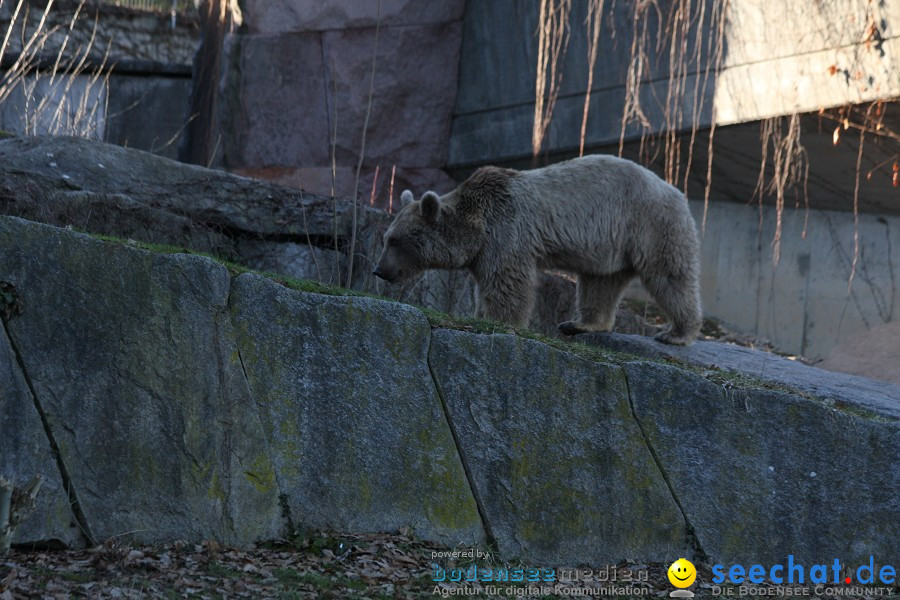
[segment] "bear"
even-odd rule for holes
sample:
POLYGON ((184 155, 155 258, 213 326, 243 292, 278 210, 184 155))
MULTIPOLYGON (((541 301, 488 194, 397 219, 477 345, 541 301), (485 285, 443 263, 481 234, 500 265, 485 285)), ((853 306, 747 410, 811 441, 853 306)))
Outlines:
POLYGON ((629 160, 608 155, 590 155, 523 172, 491 166, 478 169, 455 190, 441 197, 429 190, 417 202, 408 189, 401 194, 402 208, 383 236, 383 251, 372 274, 394 284, 428 269, 468 269, 478 286, 478 316, 516 326, 526 325, 535 301, 538 269, 550 269, 574 274, 577 279, 577 319, 559 324, 560 333, 567 335, 612 329, 618 304, 627 285, 637 276, 671 321, 655 338, 667 344, 690 345, 698 335, 701 324, 699 241, 685 195, 649 170, 629 160))

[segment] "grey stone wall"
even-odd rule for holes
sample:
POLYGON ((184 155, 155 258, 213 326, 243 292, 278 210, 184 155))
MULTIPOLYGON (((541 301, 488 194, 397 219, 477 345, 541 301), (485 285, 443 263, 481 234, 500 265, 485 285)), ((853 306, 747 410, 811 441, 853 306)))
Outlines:
MULTIPOLYGON (((50 33, 40 52, 31 61, 43 71, 30 73, 0 104, 0 129, 20 134, 76 135, 149 151, 174 159, 187 121, 191 86, 191 66, 199 35, 195 15, 178 15, 173 29, 170 16, 123 9, 108 5, 84 8, 76 17, 77 2, 56 2, 47 15, 43 31, 50 33), (80 62, 88 48, 86 67, 81 75, 72 78, 66 65, 80 62), (59 52, 63 52, 62 68, 53 76, 53 63, 59 52), (66 117, 56 118, 58 111, 66 117)), ((24 10, 12 25, 13 31, 2 65, 9 67, 22 51, 22 35, 27 40, 35 30, 43 14, 43 8, 32 6, 26 19, 24 10)), ((0 33, 11 27, 12 10, 5 5, 0 16, 0 33)))
POLYGON ((419 537, 452 545, 492 542, 503 559, 564 566, 612 564, 627 559, 668 562, 682 556, 724 563, 778 563, 789 553, 800 563, 898 563, 900 465, 900 388, 882 384, 878 403, 857 399, 847 385, 825 400, 707 368, 700 372, 612 353, 601 361, 521 337, 435 329, 414 307, 370 298, 329 296, 293 290, 256 274, 231 275, 225 267, 204 257, 155 253, 12 217, 0 217, 0 280, 13 284, 25 311, 3 321, 0 333, 0 427, 13 434, 0 436, 0 474, 21 483, 39 472, 47 477, 37 511, 13 542, 64 541, 74 545, 112 538, 139 543, 183 539, 245 545, 307 527, 362 533, 411 526, 419 537))
POLYGON ((454 184, 445 172, 450 120, 456 97, 458 59, 464 3, 460 0, 424 3, 405 0, 381 1, 381 16, 376 15, 378 3, 343 0, 314 1, 310 0, 278 1, 246 0, 241 4, 246 26, 227 41, 228 57, 224 88, 224 165, 235 172, 264 178, 317 193, 330 193, 332 182, 332 141, 334 145, 337 196, 351 196, 367 112, 368 125, 359 196, 370 199, 375 181, 376 204, 386 207, 390 201, 391 176, 394 172, 394 204, 403 188, 448 190, 454 184), (376 62, 371 110, 368 106, 373 57, 376 62), (376 26, 380 23, 378 46, 375 51, 376 26))
MULTIPOLYGON (((896 240, 900 238, 900 218, 893 215, 860 215, 858 227, 862 247, 851 284, 854 228, 853 219, 843 212, 794 209, 785 209, 780 261, 774 264, 771 237, 776 216, 774 207, 747 206, 734 203, 711 203, 702 242, 703 266, 701 284, 704 309, 738 331, 754 331, 784 351, 799 354, 834 369, 900 383, 900 339, 895 334, 898 313, 900 262, 897 258, 896 240)), ((702 219, 703 203, 698 200, 690 204, 698 222, 702 219)))

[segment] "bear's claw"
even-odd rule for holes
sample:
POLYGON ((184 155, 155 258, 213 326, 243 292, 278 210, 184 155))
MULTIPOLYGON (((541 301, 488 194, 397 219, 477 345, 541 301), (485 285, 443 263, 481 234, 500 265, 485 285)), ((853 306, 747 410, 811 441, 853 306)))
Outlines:
POLYGON ((691 345, 697 335, 676 335, 672 330, 667 329, 662 331, 661 331, 654 336, 654 339, 660 342, 671 345, 686 346, 691 345))
POLYGON ((562 334, 571 336, 574 335, 588 332, 588 330, 582 327, 578 322, 574 321, 566 321, 558 325, 558 329, 562 334))

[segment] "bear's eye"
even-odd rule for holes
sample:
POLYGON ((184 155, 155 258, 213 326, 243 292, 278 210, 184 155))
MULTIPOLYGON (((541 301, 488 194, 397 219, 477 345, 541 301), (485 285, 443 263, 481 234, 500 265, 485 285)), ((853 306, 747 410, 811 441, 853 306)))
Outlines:
POLYGON ((399 242, 397 238, 393 237, 392 237, 388 239, 388 246, 391 247, 395 247, 399 245, 399 242))

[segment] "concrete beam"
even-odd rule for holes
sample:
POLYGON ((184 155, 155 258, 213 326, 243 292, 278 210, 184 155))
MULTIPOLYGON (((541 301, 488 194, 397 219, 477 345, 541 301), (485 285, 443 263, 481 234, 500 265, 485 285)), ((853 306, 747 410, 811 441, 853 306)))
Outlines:
MULTIPOLYGON (((700 55, 686 65, 682 119, 674 128, 689 129, 692 122, 703 129, 711 124, 714 106, 718 125, 748 122, 775 116, 900 96, 900 2, 875 5, 844 0, 816 2, 769 0, 761 3, 728 2, 721 70, 708 74, 710 48, 706 42, 714 32, 709 1, 704 12, 700 55)), ((473 0, 467 4, 460 64, 460 85, 451 134, 449 163, 452 168, 530 157, 536 57, 537 5, 503 0, 473 0)), ((633 21, 630 5, 612 3, 601 31, 602 46, 595 67, 586 143, 589 148, 618 143, 622 130, 626 75, 631 53, 633 21)), ((583 25, 587 9, 587 0, 573 0, 571 39, 563 61, 560 94, 545 146, 549 154, 577 151, 588 70, 586 30, 583 25)), ((670 76, 670 52, 665 43, 657 51, 654 38, 664 25, 671 3, 664 2, 660 13, 649 11, 648 30, 652 35, 640 100, 652 134, 666 128, 665 105, 670 76)), ((641 128, 632 122, 625 127, 626 141, 640 136, 641 128)), ((694 48, 694 37, 688 36, 688 48, 694 48)))

